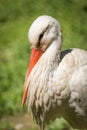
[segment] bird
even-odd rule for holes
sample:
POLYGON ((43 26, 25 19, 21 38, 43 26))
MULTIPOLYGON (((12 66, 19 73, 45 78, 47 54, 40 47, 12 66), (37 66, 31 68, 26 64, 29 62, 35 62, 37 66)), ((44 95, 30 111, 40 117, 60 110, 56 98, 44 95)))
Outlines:
POLYGON ((46 124, 49 124, 49 122, 62 117, 74 128, 79 129, 86 129, 87 127, 87 51, 79 48, 71 48, 66 50, 62 50, 63 38, 62 33, 62 29, 60 24, 56 19, 51 16, 46 15, 42 15, 37 18, 36 19, 32 24, 29 29, 28 36, 31 48, 31 54, 28 68, 25 79, 24 88, 24 92, 22 100, 22 103, 23 107, 26 101, 26 103, 28 108, 31 108, 31 110, 33 117, 40 129, 40 130, 44 130, 46 124))

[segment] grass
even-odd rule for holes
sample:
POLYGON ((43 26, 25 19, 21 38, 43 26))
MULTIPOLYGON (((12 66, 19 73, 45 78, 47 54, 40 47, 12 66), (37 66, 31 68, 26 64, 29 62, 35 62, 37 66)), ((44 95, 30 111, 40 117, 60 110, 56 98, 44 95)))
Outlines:
MULTIPOLYGON (((55 1, 46 0, 42 1, 38 0, 39 1, 31 0, 6 0, 0 0, 0 62, 0 112, 0 116, 17 114, 23 112, 23 108, 21 108, 21 101, 23 90, 24 79, 26 72, 28 64, 30 51, 30 48, 27 35, 28 31, 29 28, 34 19, 39 16, 45 14, 50 15, 57 19, 61 24, 63 32, 63 39, 64 37, 63 44, 63 48, 61 49, 74 48, 79 48, 87 50, 87 4, 86 0, 60 0, 62 1, 54 0, 55 1)), ((55 124, 51 126, 55 126, 57 126, 55 124)), ((52 129, 50 125, 50 130, 52 130, 52 129)))

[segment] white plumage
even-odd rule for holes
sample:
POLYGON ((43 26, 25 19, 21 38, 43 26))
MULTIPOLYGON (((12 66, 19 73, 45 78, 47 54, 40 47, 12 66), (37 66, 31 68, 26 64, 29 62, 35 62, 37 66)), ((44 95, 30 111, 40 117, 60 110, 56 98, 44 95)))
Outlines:
POLYGON ((47 123, 51 120, 53 120, 58 117, 60 118, 61 116, 65 118, 70 124, 73 128, 84 129, 82 128, 87 128, 87 51, 79 49, 72 49, 72 48, 61 52, 62 42, 62 36, 61 27, 59 23, 53 18, 49 16, 39 16, 34 22, 31 26, 28 34, 31 46, 31 48, 37 49, 40 48, 42 52, 42 54, 40 58, 33 68, 28 77, 26 81, 26 88, 28 88, 27 99, 27 104, 31 109, 34 117, 37 123, 40 126, 41 130, 45 129, 44 128, 45 123, 47 123))

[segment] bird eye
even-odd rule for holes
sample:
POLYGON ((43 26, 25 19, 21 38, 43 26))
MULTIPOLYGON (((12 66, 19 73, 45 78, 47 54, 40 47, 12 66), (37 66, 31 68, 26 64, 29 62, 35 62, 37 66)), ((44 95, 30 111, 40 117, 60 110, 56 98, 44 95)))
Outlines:
POLYGON ((43 37, 44 33, 41 33, 39 37, 39 41, 41 41, 42 37, 43 37))

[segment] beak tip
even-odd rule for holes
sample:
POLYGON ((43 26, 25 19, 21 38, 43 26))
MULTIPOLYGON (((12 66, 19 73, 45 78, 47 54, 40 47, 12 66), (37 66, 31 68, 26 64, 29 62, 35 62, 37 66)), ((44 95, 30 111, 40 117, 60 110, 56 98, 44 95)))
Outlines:
POLYGON ((21 106, 24 107, 25 101, 24 97, 22 100, 21 106))
POLYGON ((24 92, 21 105, 23 108, 27 97, 28 88, 23 90, 25 91, 24 92))

